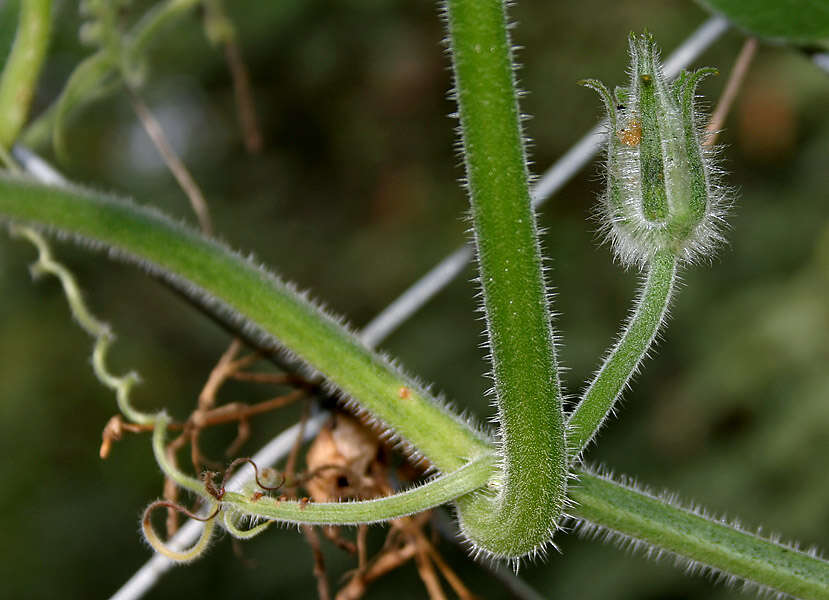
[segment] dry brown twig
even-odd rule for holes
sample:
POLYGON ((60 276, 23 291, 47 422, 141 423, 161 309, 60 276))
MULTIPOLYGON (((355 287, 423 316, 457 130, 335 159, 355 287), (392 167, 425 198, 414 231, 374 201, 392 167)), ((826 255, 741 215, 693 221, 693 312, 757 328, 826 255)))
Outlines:
POLYGON ((726 117, 732 106, 739 90, 744 80, 757 48, 757 38, 747 38, 743 45, 731 71, 727 82, 706 128, 707 137, 704 143, 709 146, 714 144, 725 122, 726 117))
POLYGON ((208 38, 213 44, 223 46, 225 60, 231 76, 237 115, 246 151, 250 154, 257 154, 262 150, 263 139, 257 116, 248 70, 242 55, 233 23, 226 14, 222 0, 203 0, 202 4, 204 20, 205 32, 208 38))
POLYGON ((145 130, 161 156, 166 165, 176 179, 179 185, 188 197, 191 207, 196 215, 202 231, 208 235, 212 235, 212 224, 206 200, 200 188, 171 145, 162 127, 143 100, 134 89, 127 87, 128 92, 135 112, 145 130))
MULTIPOLYGON (((306 456, 307 473, 295 481, 306 488, 314 501, 323 502, 356 499, 366 499, 390 495, 395 491, 389 482, 386 450, 376 435, 349 415, 337 414, 329 425, 320 431, 310 446, 306 456)), ((323 528, 324 535, 339 547, 358 555, 358 568, 347 575, 347 581, 336 595, 336 600, 354 600, 363 596, 372 582, 412 560, 431 600, 442 600, 446 597, 440 582, 441 574, 462 600, 470 600, 474 597, 442 558, 423 530, 430 519, 431 513, 425 512, 412 516, 390 521, 390 529, 382 548, 369 560, 366 541, 367 527, 362 525, 357 531, 356 544, 343 538, 338 527, 323 528)), ((420 475, 406 464, 401 470, 414 477, 420 475)))
MULTIPOLYGON (((215 470, 221 470, 222 465, 206 458, 200 450, 199 437, 202 430, 209 427, 233 422, 237 422, 237 435, 226 451, 227 456, 235 456, 250 434, 250 418, 286 406, 305 396, 312 387, 308 381, 295 375, 246 372, 242 370, 253 365, 261 356, 254 353, 238 358, 243 346, 239 340, 234 340, 211 371, 199 396, 197 406, 184 423, 170 423, 169 429, 181 431, 166 447, 167 458, 172 465, 178 465, 178 452, 189 443, 192 464, 195 472, 200 473, 205 465, 215 470), (297 385, 301 388, 252 405, 236 402, 217 406, 217 396, 224 383, 232 379, 268 384, 297 385)), ((101 458, 108 457, 114 442, 120 440, 125 432, 143 433, 152 431, 153 425, 139 425, 126 423, 119 414, 110 419, 102 433, 101 458)), ((165 478, 163 497, 169 503, 178 504, 179 494, 177 485, 170 478, 165 478)), ((168 536, 174 535, 179 526, 179 511, 168 507, 167 532, 168 536)))
MULTIPOLYGON (((249 418, 294 402, 307 393, 310 383, 296 375, 258 373, 246 371, 260 356, 253 354, 237 358, 242 349, 242 342, 236 338, 222 355, 208 377, 198 399, 197 407, 184 423, 170 426, 182 432, 167 445, 168 461, 177 466, 177 454, 189 441, 191 461, 196 472, 202 472, 204 465, 219 469, 201 453, 199 442, 200 432, 207 427, 236 421, 238 429, 237 436, 227 449, 226 456, 234 456, 250 434, 249 418), (217 406, 217 393, 228 379, 274 384, 302 386, 292 392, 252 405, 233 403, 217 406)), ((331 439, 330 430, 323 430, 312 445, 308 461, 309 475, 299 479, 295 477, 297 459, 303 435, 303 426, 286 463, 284 478, 293 483, 285 491, 285 497, 296 497, 297 485, 304 484, 315 501, 333 501, 349 498, 373 498, 394 493, 386 476, 387 467, 377 459, 381 445, 377 437, 348 417, 337 441, 331 439)), ((372 560, 367 559, 367 526, 358 528, 356 544, 342 537, 338 527, 323 527, 323 535, 338 547, 358 556, 358 568, 337 595, 338 600, 363 597, 369 583, 413 559, 430 600, 446 599, 435 566, 462 600, 474 597, 448 566, 422 531, 431 513, 394 520, 384 546, 372 560)), ((212 235, 212 225, 206 201, 199 187, 173 149, 161 126, 135 90, 129 89, 135 112, 165 163, 187 196, 204 233, 212 235)), ((223 41, 226 59, 232 76, 239 117, 246 147, 251 154, 259 151, 262 141, 257 122, 246 68, 235 40, 231 36, 223 41)), ((314 562, 313 570, 321 600, 329 600, 331 596, 319 537, 313 527, 305 525, 302 529, 312 551, 314 562)), ((164 499, 160 505, 168 508, 167 529, 169 537, 178 529, 178 487, 167 477, 164 488, 164 499)), ((101 452, 103 458, 109 453, 113 441, 120 439, 125 431, 146 431, 152 428, 130 426, 115 416, 105 427, 101 452)), ((207 472, 205 486, 212 485, 211 473, 207 472)), ((301 424, 307 419, 307 405, 303 412, 301 424)))
POLYGON ((244 144, 248 153, 257 155, 263 148, 263 139, 258 120, 247 68, 242 56, 238 43, 233 38, 224 44, 225 58, 231 75, 238 116, 243 135, 244 144))

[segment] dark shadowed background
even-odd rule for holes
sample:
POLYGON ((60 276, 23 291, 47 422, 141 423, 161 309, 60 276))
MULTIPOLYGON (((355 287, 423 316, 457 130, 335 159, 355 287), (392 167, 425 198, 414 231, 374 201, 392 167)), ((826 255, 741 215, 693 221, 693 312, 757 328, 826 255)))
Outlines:
MULTIPOLYGON (((249 69, 265 144, 260 156, 246 154, 236 120, 231 80, 221 52, 207 42, 197 15, 181 19, 153 44, 144 96, 204 190, 221 239, 250 252, 360 327, 465 238, 464 203, 454 132, 443 31, 435 2, 388 0, 227 1, 249 69)), ((728 183, 740 192, 730 220, 729 244, 709 266, 688 268, 663 341, 588 459, 743 523, 829 548, 829 367, 829 77, 798 53, 781 47, 761 46, 722 137, 728 183)), ((115 410, 114 396, 95 381, 88 361, 92 342, 73 322, 55 279, 32 282, 27 272, 34 248, 0 235, 0 549, 1 596, 12 598, 100 598, 112 593, 152 554, 137 534, 139 513, 162 489, 147 436, 127 436, 104 462, 97 457, 101 429, 115 410)), ((526 113, 535 173, 545 170, 601 117, 599 100, 575 81, 596 76, 610 85, 625 84, 627 33, 648 28, 667 54, 708 17, 691 1, 522 2, 512 10, 526 113)), ((115 372, 137 369, 145 380, 134 394, 140 407, 167 407, 178 419, 187 416, 211 367, 229 341, 229 335, 138 271, 64 244, 55 244, 57 255, 74 270, 95 313, 112 324, 119 337, 111 356, 115 372)), ((638 276, 614 266, 608 248, 599 246, 589 215, 601 186, 595 162, 548 202, 541 214, 568 390, 575 394, 592 372, 630 306, 638 276)), ((186 199, 158 158, 122 92, 89 105, 68 124, 68 160, 57 165, 73 180, 135 198, 193 222, 186 199)), ((382 345, 404 365, 484 420, 489 414, 471 268, 382 345)), ((545 598, 622 599, 731 598, 739 593, 684 574, 668 560, 658 564, 599 543, 562 535, 556 540, 562 551, 520 572, 545 598)), ((216 541, 206 557, 170 572, 148 598, 308 598, 315 592, 310 551, 297 531, 276 528, 242 546, 243 561, 226 538, 216 541)), ((34 111, 47 107, 87 49, 79 44, 76 2, 56 2, 56 33, 34 111)), ((443 542, 440 550, 474 592, 485 598, 509 598, 507 590, 451 543, 443 542)), ((715 65, 724 74, 701 85, 708 104, 716 100, 744 38, 732 30, 695 65, 715 65)), ((415 568, 410 564, 373 586, 368 598, 424 598, 415 568)), ((298 406, 258 420, 247 454, 299 416, 298 406)), ((326 554, 332 583, 357 563, 328 544, 326 554)), ((237 383, 222 398, 250 402, 266 398, 269 391, 237 383)), ((217 455, 234 433, 230 427, 207 437, 217 455)), ((0 29, 5 53, 16 22, 6 10, 0 29)), ((383 540, 378 527, 371 537, 375 550, 383 540)), ((37 150, 54 161, 49 146, 37 150)))

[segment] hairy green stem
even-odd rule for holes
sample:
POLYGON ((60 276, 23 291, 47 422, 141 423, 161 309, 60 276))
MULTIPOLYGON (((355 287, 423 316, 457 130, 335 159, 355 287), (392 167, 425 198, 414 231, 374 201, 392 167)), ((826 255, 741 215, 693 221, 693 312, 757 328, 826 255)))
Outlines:
POLYGON ((442 472, 454 471, 476 456, 492 451, 484 436, 434 401, 417 383, 364 346, 345 326, 268 271, 157 212, 77 188, 51 188, 25 180, 0 177, 0 213, 8 218, 63 231, 97 247, 106 247, 113 253, 140 266, 225 323, 266 347, 284 347, 316 372, 322 373, 331 385, 383 423, 394 426, 394 431, 442 472))
POLYGON ((179 470, 177 466, 169 460, 167 453, 166 432, 167 428, 171 422, 171 418, 167 414, 163 412, 154 417, 154 425, 152 443, 153 452, 157 463, 167 477, 173 480, 179 486, 184 489, 197 495, 209 498, 206 492, 205 484, 198 479, 192 477, 179 470))
POLYGON ((689 570, 712 571, 725 577, 742 578, 749 587, 753 583, 806 600, 826 600, 829 596, 829 563, 811 554, 765 539, 722 521, 676 506, 672 502, 594 474, 581 471, 578 484, 571 486, 569 492, 576 505, 572 511, 575 518, 586 521, 578 525, 583 533, 597 535, 635 547, 642 545, 651 552, 651 545, 687 559, 686 565, 689 570))
MULTIPOLYGON (((282 501, 269 497, 253 497, 249 494, 227 492, 221 499, 223 509, 228 509, 245 514, 283 522, 345 525, 385 521, 425 510, 451 501, 484 486, 493 473, 496 460, 494 454, 482 455, 450 473, 438 477, 422 485, 394 495, 373 500, 349 502, 314 503, 295 501, 282 501)), ((153 436, 153 451, 157 462, 166 476, 172 479, 181 487, 210 501, 214 498, 208 493, 204 483, 180 471, 167 457, 166 430, 170 422, 170 417, 163 413, 156 416, 153 436)))
POLYGON ((496 464, 495 456, 491 454, 481 456, 455 471, 440 476, 426 483, 391 496, 362 501, 317 503, 287 500, 281 501, 271 497, 252 498, 245 494, 226 492, 222 502, 223 508, 282 522, 296 523, 353 525, 386 521, 429 509, 450 502, 483 486, 492 477, 496 464))
POLYGON ((51 0, 23 0, 21 3, 18 28, 15 40, 0 77, 0 146, 7 149, 14 143, 26 119, 49 42, 51 29, 51 0))
MULTIPOLYGON (((224 303, 214 298, 211 303, 196 286, 207 285, 227 290, 231 297, 245 297, 242 308, 251 310, 250 318, 270 317, 261 306, 275 306, 282 311, 281 289, 273 284, 273 277, 252 267, 249 262, 150 211, 77 190, 58 190, 0 176, 0 215, 7 219, 23 220, 104 246, 117 255, 132 251, 132 259, 159 274, 159 269, 176 265, 178 272, 168 271, 163 281, 177 289, 195 296, 193 300, 219 319, 228 317, 224 303), (194 278, 191 284, 183 279, 184 275, 194 278)), ((829 564, 658 500, 642 492, 576 469, 581 482, 567 491, 575 505, 570 511, 575 517, 727 572, 796 596, 815 598, 828 598, 829 564)), ((452 415, 442 411, 436 414, 424 411, 431 420, 431 437, 447 438, 445 446, 455 449, 440 455, 446 459, 454 453, 482 457, 476 465, 492 460, 490 445, 460 426, 452 415)), ((492 479, 492 463, 488 469, 474 467, 463 473, 465 483, 453 491, 440 491, 444 478, 433 481, 433 491, 449 501, 455 493, 486 486, 492 479)), ((385 374, 357 369, 339 375, 347 380, 377 379, 388 382, 400 376, 387 362, 375 362, 373 367, 385 374)), ((315 312, 304 314, 298 335, 313 338, 331 327, 328 319, 315 312)), ((417 412, 383 417, 391 425, 401 430, 408 420, 418 419, 417 412)), ((248 499, 228 496, 228 507, 257 515, 257 503, 235 506, 234 502, 248 499)), ((304 520, 319 506, 311 504, 303 510, 293 506, 284 514, 304 520)), ((185 475, 185 488, 203 495, 203 484, 185 475)), ((332 351, 361 354, 357 343, 346 347, 337 341, 332 351)), ((161 466, 166 464, 163 454, 163 429, 158 429, 156 442, 161 466)), ((356 381, 342 385, 348 389, 377 389, 377 385, 356 381)), ((462 461, 441 461, 443 470, 452 471, 463 466, 462 461), (454 462, 456 467, 444 466, 454 462)), ((394 403, 404 400, 389 393, 384 398, 394 403)), ((317 342, 299 342, 297 349, 303 348, 317 342)), ((459 503, 469 506, 468 496, 459 498, 459 503)), ((412 502, 410 510, 427 509, 412 502)), ((361 360, 351 359, 346 364, 361 364, 361 360)), ((448 473, 448 481, 453 482, 455 473, 448 473)), ((231 325, 242 325, 238 317, 231 325)), ((322 346, 332 338, 324 337, 322 346)), ((246 320, 249 330, 255 326, 246 320)))
POLYGON ((501 469, 494 494, 473 496, 458 503, 463 531, 481 552, 494 556, 517 558, 540 549, 549 541, 557 527, 565 499, 567 464, 560 386, 535 221, 531 201, 504 4, 501 0, 448 0, 446 10, 473 225, 492 364, 498 416, 501 469))
POLYGON ((677 259, 668 251, 660 251, 649 262, 647 276, 633 312, 618 341, 610 352, 577 406, 571 414, 568 423, 568 445, 571 457, 577 457, 595 436, 609 414, 613 413, 615 403, 647 354, 666 316, 676 281, 677 259))
POLYGON ((235 514, 230 511, 222 511, 222 526, 234 537, 241 540, 250 539, 263 532, 269 528, 273 521, 266 521, 246 529, 241 528, 236 521, 241 515, 235 514))

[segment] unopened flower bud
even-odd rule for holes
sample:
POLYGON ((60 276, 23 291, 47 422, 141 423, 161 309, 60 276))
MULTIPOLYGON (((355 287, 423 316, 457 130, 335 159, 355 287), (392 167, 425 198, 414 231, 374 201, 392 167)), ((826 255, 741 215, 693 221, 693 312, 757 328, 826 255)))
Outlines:
POLYGON ((645 265, 656 252, 668 251, 682 261, 693 262, 710 255, 721 240, 726 192, 716 181, 719 170, 713 163, 714 151, 704 144, 704 123, 694 103, 696 86, 704 77, 717 72, 707 67, 691 73, 683 71, 673 83, 666 82, 652 37, 648 34, 630 36, 631 80, 628 88, 617 88, 613 94, 598 80, 586 80, 581 83, 597 91, 607 107, 609 122, 606 174, 607 187, 600 212, 602 225, 618 259, 625 265, 645 265))

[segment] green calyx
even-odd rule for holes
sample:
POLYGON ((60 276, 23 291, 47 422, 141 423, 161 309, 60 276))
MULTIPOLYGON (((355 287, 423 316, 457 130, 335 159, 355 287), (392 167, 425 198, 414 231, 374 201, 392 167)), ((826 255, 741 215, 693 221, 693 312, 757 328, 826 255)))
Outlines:
POLYGON ((613 96, 600 81, 588 80, 582 84, 599 92, 609 114, 607 188, 601 210, 603 227, 618 259, 625 265, 636 264, 643 267, 658 252, 667 251, 681 261, 694 262, 711 254, 722 238, 719 232, 726 202, 724 189, 717 184, 716 176, 719 171, 713 163, 713 151, 706 146, 700 117, 694 101, 696 87, 703 78, 717 71, 706 68, 692 73, 682 72, 672 85, 664 77, 655 44, 651 34, 630 36, 631 78, 629 88, 617 88, 613 96))

